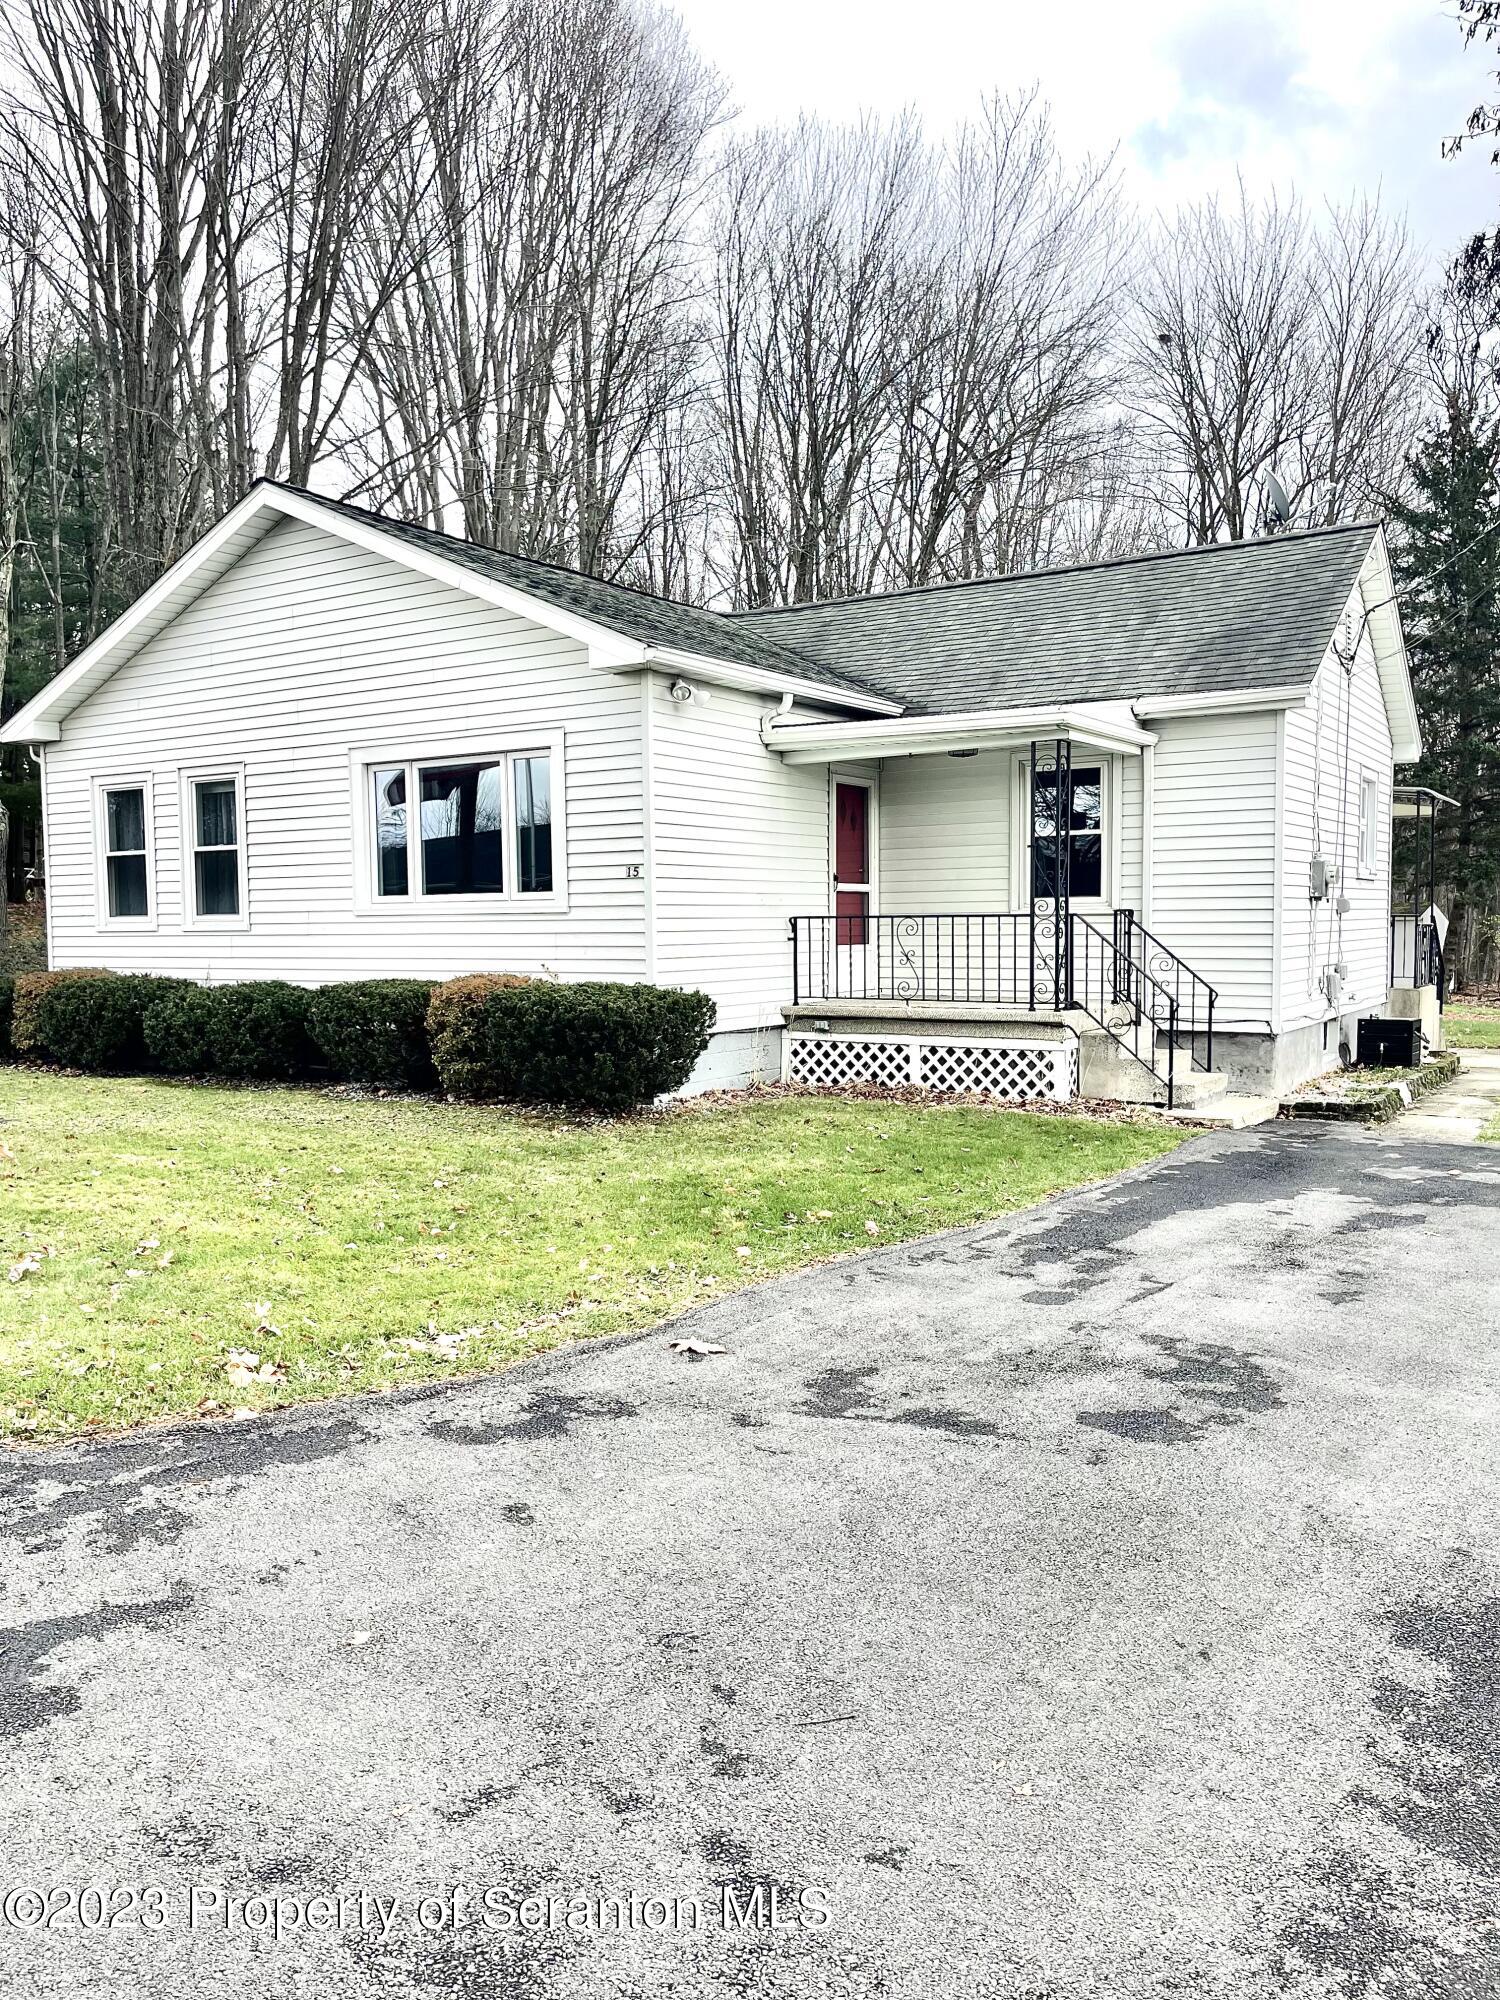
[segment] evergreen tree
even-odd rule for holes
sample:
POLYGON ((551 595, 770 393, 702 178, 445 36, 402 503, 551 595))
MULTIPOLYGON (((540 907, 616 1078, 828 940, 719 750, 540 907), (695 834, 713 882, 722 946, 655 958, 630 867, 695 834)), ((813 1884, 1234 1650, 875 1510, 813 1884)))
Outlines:
MULTIPOLYGON (((1500 416, 1450 391, 1436 422, 1408 459, 1409 493, 1389 509, 1396 534, 1395 566, 1424 741, 1424 757, 1406 781, 1431 787, 1458 802, 1440 810, 1436 821, 1437 875, 1451 921, 1447 969, 1461 979, 1476 976, 1494 947, 1494 913, 1500 894, 1500 416)), ((1411 879, 1413 858, 1408 839, 1405 854, 1398 845, 1396 887, 1411 879)))

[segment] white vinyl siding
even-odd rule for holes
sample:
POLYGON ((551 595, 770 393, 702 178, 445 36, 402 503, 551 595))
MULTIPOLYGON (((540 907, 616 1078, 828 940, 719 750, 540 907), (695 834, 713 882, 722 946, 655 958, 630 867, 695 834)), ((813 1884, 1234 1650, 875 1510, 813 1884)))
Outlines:
MULTIPOLYGON (((797 915, 820 915, 830 910, 830 771, 825 766, 789 766, 763 746, 760 721, 776 707, 770 697, 721 688, 699 691, 690 704, 672 700, 665 677, 650 676, 645 720, 651 731, 651 784, 655 803, 652 852, 656 983, 705 990, 717 1002, 719 1030, 781 1026, 780 1010, 792 997, 790 919, 797 915)), ((849 775, 873 776, 873 766, 850 766, 849 775)))
POLYGON ((1217 990, 1215 1027, 1267 1031, 1273 1019, 1278 718, 1273 711, 1168 718, 1155 725, 1151 928, 1164 944, 1217 990))
POLYGON ((880 911, 886 914, 986 914, 1011 909, 1011 796, 1008 782, 1009 752, 987 752, 968 759, 941 755, 886 759, 882 766, 880 813, 880 911))
MULTIPOLYGON (((881 910, 888 914, 986 914, 1029 909, 1029 890, 1025 878, 1025 761, 1010 750, 957 759, 941 755, 886 759, 881 774, 881 910)), ((1142 783, 1139 757, 1096 758, 1105 774, 1104 857, 1105 910, 1089 905, 1090 920, 1097 922, 1113 904, 1141 910, 1142 783)), ((1078 745, 1073 758, 1079 768, 1089 768, 1093 753, 1078 745)))
MULTIPOLYGON (((1384 1006, 1389 970, 1389 888, 1392 786, 1392 738, 1368 632, 1361 638, 1350 677, 1331 647, 1320 668, 1306 703, 1285 716, 1281 948, 1280 957, 1282 1027, 1289 1028, 1384 1006), (1342 869, 1332 895, 1315 903, 1307 895, 1314 852, 1342 869), (1372 871, 1361 872, 1358 852, 1362 784, 1375 779, 1370 827, 1372 871), (1337 1009, 1329 1005, 1323 983, 1324 973, 1342 959, 1348 968, 1337 1009), (1350 900, 1350 910, 1341 916, 1336 906, 1340 892, 1350 900)), ((1363 620, 1357 593, 1346 626, 1351 639, 1363 620)))
POLYGON ((478 969, 549 971, 563 978, 644 978, 646 970, 639 681, 591 666, 583 646, 298 521, 278 525, 70 716, 46 757, 50 941, 54 965, 106 964, 217 981, 274 975, 308 983, 393 973, 440 977, 478 969), (501 741, 519 746, 561 738, 568 863, 567 911, 467 900, 463 909, 372 915, 358 910, 351 752, 397 743, 405 756, 501 741), (155 774, 156 931, 137 938, 101 929, 96 882, 92 773, 118 770, 155 774), (182 776, 242 768, 247 924, 231 932, 192 924, 191 855, 184 847, 182 776))

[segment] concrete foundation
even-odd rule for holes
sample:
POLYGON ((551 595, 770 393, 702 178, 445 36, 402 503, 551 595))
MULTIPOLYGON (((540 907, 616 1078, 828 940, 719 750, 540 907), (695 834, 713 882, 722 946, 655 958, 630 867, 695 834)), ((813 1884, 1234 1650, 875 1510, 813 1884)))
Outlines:
POLYGON ((753 1084, 778 1081, 781 1075, 783 1030, 779 1026, 748 1030, 728 1030, 715 1033, 677 1097, 690 1097, 710 1091, 746 1088, 753 1084))

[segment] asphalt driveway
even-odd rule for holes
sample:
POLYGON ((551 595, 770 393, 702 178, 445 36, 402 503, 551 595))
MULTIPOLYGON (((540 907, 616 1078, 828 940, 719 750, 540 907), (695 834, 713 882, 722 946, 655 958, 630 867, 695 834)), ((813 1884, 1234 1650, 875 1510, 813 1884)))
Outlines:
POLYGON ((1499 1152, 1299 1126, 1200 1138, 1158 1166, 1012 1219, 781 1281, 678 1326, 729 1351, 692 1363, 656 1336, 563 1354, 470 1389, 0 1461, 0 1992, 75 1996, 618 1995, 1249 1996, 1490 1995, 1500 1987, 1500 1504, 1499 1152))

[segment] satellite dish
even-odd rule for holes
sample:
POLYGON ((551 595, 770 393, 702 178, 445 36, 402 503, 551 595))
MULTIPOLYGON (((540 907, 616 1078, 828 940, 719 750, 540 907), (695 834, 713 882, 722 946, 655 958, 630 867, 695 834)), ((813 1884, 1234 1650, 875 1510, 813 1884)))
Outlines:
POLYGON ((1266 493, 1266 521, 1268 532, 1273 533, 1288 525, 1291 519, 1291 504, 1284 488, 1274 473, 1268 470, 1265 475, 1266 493))

